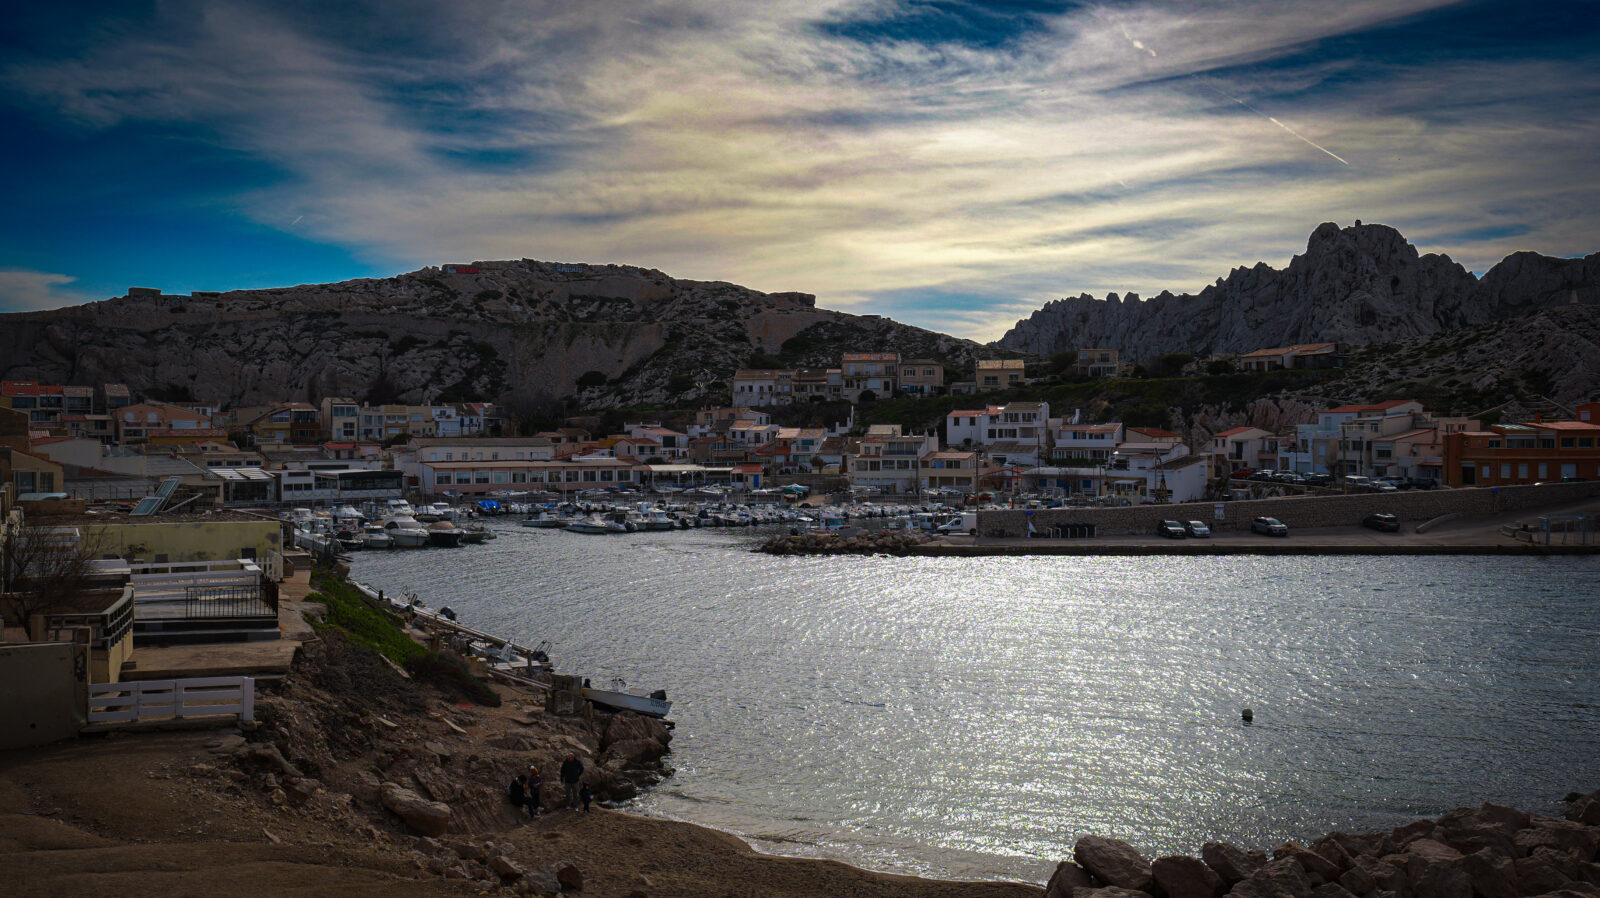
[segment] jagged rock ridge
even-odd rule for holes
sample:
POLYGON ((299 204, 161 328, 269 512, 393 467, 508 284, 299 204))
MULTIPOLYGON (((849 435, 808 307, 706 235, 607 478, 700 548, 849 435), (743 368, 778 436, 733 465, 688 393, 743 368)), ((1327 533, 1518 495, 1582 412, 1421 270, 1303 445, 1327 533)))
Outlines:
POLYGON ((0 376, 73 384, 124 382, 137 392, 167 389, 241 404, 337 394, 360 399, 379 384, 400 400, 418 402, 468 397, 538 404, 570 399, 592 408, 708 397, 755 353, 781 354, 787 363, 805 366, 837 365, 841 350, 890 350, 962 364, 979 355, 980 345, 879 318, 818 309, 808 293, 762 293, 728 283, 677 280, 655 270, 613 265, 555 264, 524 259, 420 270, 390 278, 189 296, 129 296, 48 312, 0 315, 0 376))
POLYGON ((1098 300, 1086 295, 1051 302, 1015 326, 996 345, 1018 351, 1046 355, 1081 348, 1111 348, 1138 362, 1166 353, 1246 352, 1263 348, 1329 341, 1363 344, 1423 336, 1458 327, 1517 317, 1567 304, 1600 305, 1600 252, 1580 259, 1557 259, 1530 252, 1513 253, 1479 279, 1446 255, 1420 254, 1395 228, 1359 223, 1346 229, 1325 222, 1311 234, 1305 254, 1295 256, 1281 272, 1263 263, 1235 270, 1196 295, 1164 293, 1142 302, 1135 293, 1098 300))

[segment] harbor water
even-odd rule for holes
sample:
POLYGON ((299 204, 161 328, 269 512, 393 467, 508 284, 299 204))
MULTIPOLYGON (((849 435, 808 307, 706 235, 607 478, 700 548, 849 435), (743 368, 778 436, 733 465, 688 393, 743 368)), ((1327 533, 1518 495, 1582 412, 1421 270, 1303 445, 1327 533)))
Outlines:
POLYGON ((840 859, 873 869, 954 878, 1044 879, 1084 833, 1125 838, 1149 856, 1197 851, 1212 838, 1255 849, 1336 830, 1365 833, 1487 799, 1554 814, 1563 795, 1600 786, 1600 560, 1591 558, 1391 557, 776 558, 751 552, 759 530, 705 530, 596 536, 518 527, 510 520, 495 525, 499 539, 463 549, 355 553, 352 576, 375 587, 453 608, 465 624, 530 645, 549 638, 557 671, 668 691, 677 725, 670 776, 633 808, 735 832, 766 852, 840 859))

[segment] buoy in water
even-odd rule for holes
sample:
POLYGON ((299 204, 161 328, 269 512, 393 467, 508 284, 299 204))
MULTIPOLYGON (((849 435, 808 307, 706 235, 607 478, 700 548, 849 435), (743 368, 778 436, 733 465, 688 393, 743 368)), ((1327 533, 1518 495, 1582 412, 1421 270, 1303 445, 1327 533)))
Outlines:
POLYGON ((1247 723, 1252 722, 1253 720, 1253 711, 1249 708, 1244 708, 1241 714, 1242 720, 1247 723))

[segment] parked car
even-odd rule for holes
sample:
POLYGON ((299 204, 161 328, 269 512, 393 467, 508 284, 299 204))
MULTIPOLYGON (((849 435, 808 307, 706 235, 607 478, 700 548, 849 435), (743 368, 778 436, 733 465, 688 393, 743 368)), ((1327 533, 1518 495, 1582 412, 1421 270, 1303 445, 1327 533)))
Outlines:
POLYGON ((1430 490, 1438 488, 1438 482, 1425 478, 1410 478, 1406 480, 1406 488, 1425 490, 1430 490))
POLYGON ((1400 491, 1398 487, 1392 483, 1381 481, 1370 483, 1368 488, 1377 492, 1395 492, 1400 491))
POLYGON ((1288 536, 1288 527, 1274 517, 1257 517, 1251 521, 1251 532, 1267 535, 1278 536, 1288 536))
POLYGON ((1245 468, 1237 470, 1231 472, 1229 476, 1233 479, 1247 479, 1257 472, 1253 469, 1245 468))
POLYGON ((1198 538, 1206 538, 1210 536, 1211 532, 1209 528, 1204 522, 1196 520, 1184 522, 1184 529, 1188 536, 1198 538))
POLYGON ((1308 485, 1317 486, 1325 486, 1331 483, 1333 478, 1330 474, 1316 473, 1303 475, 1303 482, 1308 485))
POLYGON ((1562 476, 1560 483, 1577 483, 1588 482, 1588 478, 1577 476, 1562 476))
POLYGON ((1398 532, 1400 528, 1400 522, 1396 515, 1388 513, 1375 513, 1369 515, 1362 520, 1362 526, 1379 531, 1392 532, 1398 532))
POLYGON ((1168 538, 1183 539, 1186 535, 1184 526, 1177 521, 1173 520, 1161 521, 1157 528, 1157 533, 1168 538))

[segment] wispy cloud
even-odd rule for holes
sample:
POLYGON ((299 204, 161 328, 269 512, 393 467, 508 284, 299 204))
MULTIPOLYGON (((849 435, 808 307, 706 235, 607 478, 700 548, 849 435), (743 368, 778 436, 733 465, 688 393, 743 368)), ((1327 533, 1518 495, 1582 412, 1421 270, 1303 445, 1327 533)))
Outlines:
POLYGON ((78 279, 62 274, 16 269, 0 269, 0 312, 16 312, 57 309, 89 301, 89 297, 67 287, 78 279))
POLYGON ((1311 53, 1306 48, 1448 5, 1438 0, 1257 0, 1076 6, 982 41, 946 40, 945 31, 852 27, 907 16, 909 5, 889 0, 771 4, 597 0, 591 4, 422 4, 416 32, 378 48, 278 7, 229 1, 165 7, 172 15, 114 35, 78 59, 23 62, 4 70, 4 85, 92 130, 132 121, 197 126, 221 145, 279 165, 287 181, 235 198, 256 220, 419 265, 449 259, 527 257, 633 262, 678 275, 819 293, 820 301, 992 340, 1019 315, 1061 294, 1197 289, 1235 264, 1285 263, 1318 221, 1380 220, 1478 270, 1518 247, 1557 253, 1592 251, 1600 189, 1594 157, 1600 73, 1561 59, 1371 63, 1311 53))

